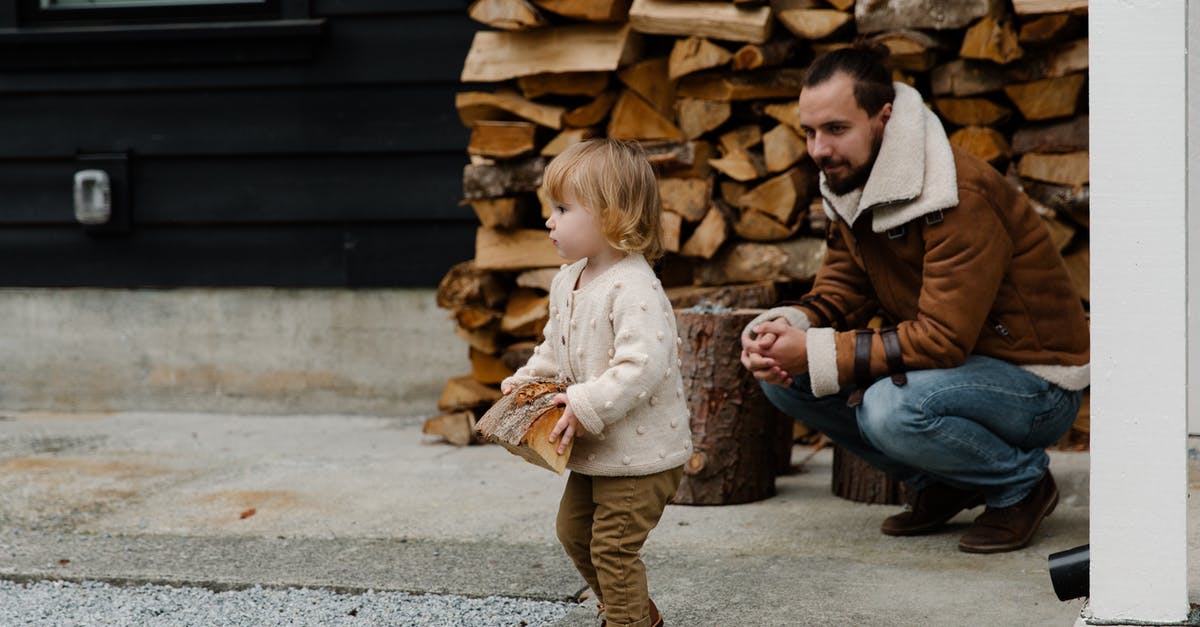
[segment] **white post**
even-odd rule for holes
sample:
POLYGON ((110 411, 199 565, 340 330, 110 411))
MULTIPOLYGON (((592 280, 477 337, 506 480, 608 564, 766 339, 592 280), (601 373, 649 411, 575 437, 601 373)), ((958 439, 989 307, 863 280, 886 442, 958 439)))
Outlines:
POLYGON ((1090 71, 1092 391, 1090 544, 1091 572, 1087 622, 1163 624, 1184 622, 1188 616, 1186 512, 1186 363, 1186 115, 1185 0, 1129 0, 1089 2, 1090 71))

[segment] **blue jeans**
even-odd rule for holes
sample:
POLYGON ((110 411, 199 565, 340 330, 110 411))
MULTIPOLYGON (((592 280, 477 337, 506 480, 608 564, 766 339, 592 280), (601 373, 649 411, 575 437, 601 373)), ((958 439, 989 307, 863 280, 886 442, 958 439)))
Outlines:
POLYGON ((791 388, 763 383, 766 396, 780 410, 830 438, 835 443, 892 476, 920 489, 934 481, 983 492, 989 507, 1007 507, 1027 496, 1050 464, 1045 448, 1059 440, 1072 425, 1080 404, 1082 392, 1066 390, 1012 364, 984 356, 971 356, 960 367, 907 372, 907 385, 897 386, 887 376, 870 385, 859 408, 847 408, 846 401, 853 388, 844 389, 837 395, 814 398, 807 375, 794 378, 791 388))

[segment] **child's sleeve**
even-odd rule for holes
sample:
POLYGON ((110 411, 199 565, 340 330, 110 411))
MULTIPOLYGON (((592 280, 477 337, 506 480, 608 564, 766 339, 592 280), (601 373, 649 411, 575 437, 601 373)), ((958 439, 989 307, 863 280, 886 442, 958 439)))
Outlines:
POLYGON ((614 339, 609 367, 596 379, 569 386, 566 392, 571 406, 580 423, 589 433, 598 434, 608 425, 625 417, 634 407, 647 403, 653 405, 659 401, 654 395, 663 381, 676 367, 676 338, 672 330, 673 311, 657 280, 643 277, 637 277, 615 283, 611 299, 611 315, 614 339))

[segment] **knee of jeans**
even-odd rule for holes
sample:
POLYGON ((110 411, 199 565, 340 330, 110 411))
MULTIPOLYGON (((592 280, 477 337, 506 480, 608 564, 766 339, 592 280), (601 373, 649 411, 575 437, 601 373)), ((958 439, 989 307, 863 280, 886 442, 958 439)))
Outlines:
POLYGON ((760 385, 767 399, 778 408, 787 412, 789 405, 798 401, 802 402, 816 399, 811 392, 811 388, 807 378, 796 377, 792 386, 782 386, 760 381, 760 385))
POLYGON ((881 449, 886 448, 889 442, 895 442, 899 438, 919 430, 919 425, 913 419, 913 412, 906 408, 906 395, 901 386, 897 386, 888 379, 883 379, 871 386, 864 395, 862 404, 858 409, 858 425, 864 437, 881 449))

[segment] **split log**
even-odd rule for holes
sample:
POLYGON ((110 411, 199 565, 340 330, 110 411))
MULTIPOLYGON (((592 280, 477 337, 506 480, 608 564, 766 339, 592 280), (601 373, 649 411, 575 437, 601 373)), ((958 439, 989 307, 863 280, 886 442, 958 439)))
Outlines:
POLYGON ((1072 116, 1076 112, 1086 75, 1082 73, 1006 86, 1004 90, 1026 119, 1033 121, 1072 116))
POLYGON ((810 202, 809 210, 807 214, 808 229, 810 233, 817 234, 824 236, 828 228, 828 216, 825 212, 823 199, 819 195, 810 202))
POLYGON ((463 181, 463 193, 465 198, 469 200, 510 196, 516 193, 534 191, 541 183, 541 177, 547 163, 546 158, 535 157, 509 162, 483 165, 471 164, 464 166, 463 181))
POLYGON ((641 144, 645 151, 647 160, 653 168, 660 172, 670 172, 671 176, 685 177, 692 176, 699 178, 705 177, 708 173, 689 175, 683 170, 693 168, 702 152, 706 151, 704 142, 643 142, 641 144))
MULTIPOLYGON (((799 237, 776 244, 788 257, 782 271, 785 276, 794 280, 807 283, 812 281, 818 270, 823 264, 826 251, 826 243, 823 238, 815 237, 799 237)), ((820 214, 824 217, 823 213, 819 210, 815 212, 820 214)))
POLYGON ((1047 14, 1022 24, 1019 34, 1019 42, 1025 44, 1042 44, 1054 41, 1061 41, 1067 36, 1074 23, 1069 14, 1047 14))
POLYGON ((748 191, 749 187, 747 184, 727 179, 722 179, 719 185, 721 199, 731 206, 741 208, 740 200, 743 195, 748 191))
POLYGON ((609 72, 570 72, 566 73, 547 73, 518 77, 517 84, 525 98, 535 98, 548 95, 583 96, 594 97, 604 92, 609 82, 609 72))
POLYGON ((500 346, 498 336, 497 325, 493 324, 489 324, 485 326, 473 329, 468 329, 456 326, 454 330, 456 335, 465 341, 471 347, 484 353, 491 354, 495 354, 500 351, 500 346))
POLYGON ((471 376, 474 380, 484 384, 497 385, 514 373, 514 369, 510 368, 498 357, 470 348, 469 353, 469 359, 472 367, 471 376))
POLYGON ((663 210, 667 212, 681 216, 684 221, 691 223, 697 222, 704 218, 708 211, 712 188, 711 180, 706 178, 661 178, 658 182, 659 192, 663 210))
POLYGON ((933 69, 930 76, 932 94, 936 96, 973 96, 998 91, 1004 87, 1007 80, 1002 69, 991 63, 962 59, 957 59, 933 69))
POLYGON ((1074 12, 1072 11, 1086 12, 1089 0, 1013 0, 1014 12, 1019 15, 1051 13, 1074 12))
POLYGON ((469 331, 479 330, 497 321, 502 317, 502 313, 491 309, 474 305, 468 305, 457 308, 453 312, 453 317, 459 327, 469 331))
POLYGON ((536 337, 541 333, 549 317, 549 297, 543 293, 539 293, 529 289, 522 288, 513 291, 508 299, 503 317, 500 324, 500 331, 516 337, 536 337))
POLYGON ((676 103, 676 115, 679 127, 687 139, 696 139, 703 134, 716 128, 729 119, 732 109, 730 103, 726 101, 716 101, 688 98, 681 98, 676 103))
POLYGON ((499 307, 507 297, 507 286, 493 273, 480 268, 472 261, 468 260, 454 265, 442 278, 436 292, 436 304, 443 309, 456 309, 470 305, 476 305, 491 309, 499 307))
POLYGON ((1068 186, 1058 185, 1032 180, 1023 180, 1022 185, 1025 192, 1032 198, 1049 208, 1069 217, 1076 223, 1086 227, 1089 223, 1090 190, 1088 186, 1068 186))
POLYGON ((533 341, 521 341, 508 345, 503 351, 500 356, 503 363, 508 367, 515 371, 525 365, 531 357, 538 343, 533 341))
POLYGON ((613 109, 607 129, 608 137, 620 139, 639 139, 681 141, 685 139, 683 132, 668 119, 658 112, 652 106, 631 90, 626 90, 618 100, 613 109))
POLYGON ((522 30, 542 26, 547 23, 541 13, 527 0, 475 0, 468 9, 468 14, 471 19, 495 28, 507 30, 522 30))
POLYGON ((500 198, 487 198, 471 200, 470 203, 477 217, 482 225, 489 228, 515 228, 525 222, 532 214, 532 210, 525 197, 504 197, 500 198))
POLYGON ((720 135, 719 140, 722 150, 726 154, 730 153, 743 152, 761 143, 762 139, 762 135, 761 128, 756 124, 751 124, 736 128, 720 135))
POLYGON ((950 143, 983 160, 994 166, 998 166, 1009 159, 1012 154, 1012 150, 1006 138, 1000 132, 993 128, 981 126, 967 126, 952 133, 949 138, 950 143))
POLYGON ((566 452, 560 456, 557 452, 558 443, 550 443, 548 438, 564 409, 552 401, 556 395, 565 391, 565 384, 548 380, 540 380, 520 386, 504 396, 479 419, 476 428, 483 439, 499 443, 512 453, 521 457, 529 462, 561 474, 566 467, 573 447, 573 441, 568 443, 566 452))
POLYGON ((843 11, 847 11, 851 9, 855 4, 855 0, 826 0, 829 4, 839 10, 843 11))
POLYGON ((565 108, 558 106, 539 103, 523 98, 513 92, 499 91, 495 93, 481 92, 463 92, 456 94, 455 105, 463 126, 472 127, 482 120, 504 120, 516 116, 552 129, 561 129, 565 108))
POLYGON ((1040 152, 1044 153, 1086 151, 1089 146, 1089 122, 1087 114, 1066 121, 1048 124, 1028 126, 1017 130, 1013 137, 1012 143, 1013 151, 1018 154, 1029 152, 1040 152))
POLYGON ((670 253, 678 253, 681 246, 681 237, 683 217, 678 214, 664 210, 660 215, 661 226, 662 230, 662 241, 664 249, 670 253))
POLYGON ((790 100, 786 103, 771 104, 764 106, 764 113, 770 117, 788 126, 798 133, 803 133, 800 121, 798 107, 798 102, 794 100, 790 100))
POLYGON ((960 57, 987 60, 1003 65, 1021 58, 1023 53, 1018 40, 1018 35, 1010 20, 997 18, 992 16, 986 16, 967 30, 959 51, 960 57))
POLYGON ((763 147, 765 163, 768 173, 782 172, 804 158, 807 152, 806 141, 786 124, 780 124, 763 135, 763 147))
POLYGON ((782 457, 790 457, 791 439, 780 434, 783 426, 790 433, 791 424, 783 421, 764 396, 756 380, 735 358, 740 350, 741 329, 762 310, 734 310, 730 313, 702 313, 676 312, 677 327, 682 341, 680 370, 689 407, 694 452, 686 464, 684 477, 673 499, 676 504, 715 505, 742 503, 764 499, 774 495, 776 470, 780 467, 782 457))
POLYGON ((694 75, 680 79, 677 89, 678 96, 704 99, 729 101, 788 98, 797 98, 801 90, 803 71, 795 68, 783 68, 730 74, 710 73, 694 75))
POLYGON ((532 152, 535 148, 536 125, 527 122, 481 121, 474 123, 467 149, 468 154, 499 158, 511 158, 532 152))
POLYGON ((828 9, 792 9, 779 11, 776 16, 787 29, 801 39, 810 40, 819 40, 824 39, 838 32, 852 20, 851 14, 836 10, 828 9))
POLYGON ((552 281, 560 268, 539 268, 524 271, 519 273, 515 280, 517 286, 527 288, 540 290, 543 292, 549 292, 552 281))
POLYGON ((989 126, 1004 122, 1011 116, 1012 110, 988 99, 977 98, 937 98, 934 103, 937 110, 943 119, 960 126, 969 126, 976 125, 989 126))
POLYGON ((937 58, 937 53, 943 46, 939 41, 928 34, 920 31, 910 30, 899 30, 886 32, 872 37, 870 41, 884 46, 889 49, 888 62, 889 67, 914 72, 925 72, 929 70, 935 65, 937 58))
POLYGON ((546 231, 539 229, 502 230, 485 228, 479 228, 476 235, 475 260, 476 267, 487 270, 518 270, 542 267, 559 266, 562 262, 546 231))
POLYGON ((1058 46, 1047 52, 1018 65, 1012 72, 1014 78, 1021 81, 1031 81, 1036 79, 1061 77, 1078 72, 1087 72, 1089 65, 1089 51, 1088 40, 1084 38, 1058 46))
POLYGON ((711 258, 725 241, 728 234, 728 225, 722 213, 715 206, 710 208, 707 214, 697 227, 691 236, 679 251, 681 255, 693 257, 711 258))
POLYGON ((807 178, 800 168, 794 168, 770 179, 743 194, 738 200, 738 206, 744 209, 753 209, 771 216, 778 222, 784 225, 792 225, 797 207, 808 203, 806 191, 807 178))
POLYGON ((790 61, 801 46, 796 39, 789 37, 775 39, 764 44, 746 44, 735 52, 732 59, 731 68, 736 71, 752 70, 782 65, 790 61))
POLYGON ((942 0, 893 0, 886 2, 859 1, 855 5, 854 17, 856 30, 861 34, 904 29, 925 29, 944 30, 964 27, 977 19, 994 13, 998 3, 994 0, 957 0, 953 3, 942 0))
POLYGON ((533 0, 533 2, 541 8, 561 16, 587 21, 610 22, 624 22, 628 17, 630 0, 533 0))
POLYGON ((626 24, 613 25, 597 24, 572 24, 517 32, 501 31, 479 31, 475 34, 460 77, 462 82, 497 82, 534 74, 597 71, 613 71, 637 58, 640 53, 641 38, 626 24))
POLYGON ((587 139, 598 135, 597 129, 591 127, 586 127, 582 128, 569 128, 564 130, 556 136, 541 149, 540 154, 544 156, 552 157, 562 153, 565 149, 574 144, 579 143, 587 139))
POLYGON ((757 43, 765 43, 769 38, 773 24, 770 6, 740 8, 730 3, 717 3, 693 0, 634 0, 629 12, 630 23, 636 31, 649 34, 684 36, 698 36, 724 40, 757 43))
POLYGON ((703 285, 723 285, 735 283, 745 283, 779 279, 783 277, 783 269, 788 261, 787 254, 779 247, 773 244, 750 242, 739 242, 731 246, 709 261, 701 264, 696 271, 697 280, 703 285))
POLYGON ((1056 248, 1061 253, 1072 241, 1078 229, 1074 224, 1057 218, 1055 215, 1042 216, 1045 223, 1056 248))
POLYGON ((734 309, 764 309, 772 306, 779 301, 778 292, 774 281, 763 281, 754 283, 723 286, 699 286, 693 285, 673 287, 664 290, 674 309, 683 309, 703 304, 734 309))
POLYGON ((891 477, 884 472, 875 468, 843 448, 835 445, 833 449, 833 456, 831 478, 831 490, 834 495, 850 501, 872 504, 894 505, 903 503, 908 497, 908 487, 903 483, 891 477))
POLYGON ((438 409, 444 412, 450 412, 490 405, 500 398, 501 394, 499 390, 485 385, 467 375, 451 378, 447 383, 438 401, 438 409))
POLYGON ((720 67, 728 64, 733 56, 730 52, 704 38, 692 36, 686 39, 677 40, 672 49, 668 62, 669 69, 668 74, 670 80, 674 80, 685 75, 704 70, 720 67))
POLYGON ((796 234, 801 225, 798 221, 790 225, 781 223, 771 216, 756 210, 749 209, 742 212, 738 221, 734 226, 734 232, 742 239, 755 242, 772 242, 784 240, 796 234))
POLYGON ((1021 158, 1018 167, 1018 172, 1020 176, 1050 183, 1067 186, 1078 187, 1089 182, 1089 153, 1085 151, 1057 154, 1027 153, 1021 158))
POLYGON ((652 153, 654 145, 642 143, 649 153, 649 160, 659 174, 665 177, 692 178, 707 178, 712 174, 709 162, 715 153, 715 148, 708 142, 699 140, 686 142, 682 144, 675 144, 671 151, 658 155, 652 153))
POLYGON ((763 177, 767 173, 765 163, 762 157, 756 153, 740 151, 730 153, 718 159, 709 159, 709 164, 722 173, 738 181, 749 181, 763 177))
POLYGON ((423 434, 441 437, 447 442, 456 446, 465 446, 479 441, 475 436, 475 414, 470 411, 459 411, 430 418, 424 421, 422 430, 423 434))
POLYGON ((635 63, 623 69, 617 73, 618 78, 626 87, 635 92, 664 116, 670 116, 676 99, 675 82, 669 78, 670 66, 670 61, 668 57, 658 57, 635 63))
POLYGON ((568 127, 577 128, 584 128, 596 126, 607 117, 619 97, 619 93, 615 90, 610 90, 599 95, 588 103, 565 112, 562 116, 562 123, 568 127))

